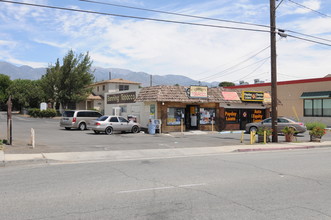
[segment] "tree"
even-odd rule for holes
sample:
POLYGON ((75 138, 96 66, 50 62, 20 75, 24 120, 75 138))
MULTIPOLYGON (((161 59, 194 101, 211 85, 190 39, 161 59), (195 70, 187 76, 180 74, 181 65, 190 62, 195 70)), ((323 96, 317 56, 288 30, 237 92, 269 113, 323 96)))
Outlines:
POLYGON ((219 83, 219 87, 224 87, 235 86, 235 84, 231 82, 224 81, 219 83))
POLYGON ((6 75, 2 74, 0 74, 0 108, 1 110, 5 110, 6 108, 6 103, 8 99, 8 89, 11 83, 10 77, 6 75))
POLYGON ((33 80, 21 79, 14 79, 8 89, 8 95, 12 95, 13 108, 18 110, 22 110, 24 108, 39 108, 40 103, 44 101, 45 101, 45 96, 41 86, 40 80, 32 81, 33 80))
POLYGON ((43 83, 42 83, 47 95, 47 98, 61 104, 63 108, 68 108, 69 104, 80 102, 85 100, 91 92, 92 88, 88 86, 93 83, 94 77, 91 70, 92 62, 90 59, 88 52, 84 55, 84 54, 75 55, 73 51, 69 49, 69 51, 63 59, 62 67, 58 59, 55 66, 50 66, 47 70, 46 74, 42 78, 43 83))

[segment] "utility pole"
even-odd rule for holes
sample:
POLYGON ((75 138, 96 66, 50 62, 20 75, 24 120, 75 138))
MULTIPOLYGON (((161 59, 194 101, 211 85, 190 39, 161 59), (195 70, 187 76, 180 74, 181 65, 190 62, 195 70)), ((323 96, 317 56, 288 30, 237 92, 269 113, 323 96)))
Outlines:
POLYGON ((272 110, 271 114, 272 118, 272 131, 273 129, 272 138, 272 142, 278 142, 277 121, 278 116, 277 109, 277 66, 276 59, 277 59, 276 46, 276 0, 270 0, 270 31, 271 53, 271 88, 272 106, 272 110))
POLYGON ((150 86, 152 86, 152 75, 150 75, 150 86))

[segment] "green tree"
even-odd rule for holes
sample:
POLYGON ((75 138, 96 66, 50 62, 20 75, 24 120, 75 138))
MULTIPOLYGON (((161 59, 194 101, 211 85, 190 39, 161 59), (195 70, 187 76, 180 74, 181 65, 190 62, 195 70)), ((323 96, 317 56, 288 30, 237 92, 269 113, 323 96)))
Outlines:
POLYGON ((6 108, 6 103, 8 99, 8 89, 11 83, 10 77, 6 75, 2 74, 0 74, 0 108, 1 110, 5 110, 6 108))
POLYGON ((68 108, 69 104, 84 101, 91 92, 92 88, 88 86, 93 83, 94 78, 93 74, 91 70, 92 62, 90 59, 88 52, 84 55, 84 54, 75 55, 71 49, 63 59, 63 63, 61 66, 58 59, 55 66, 50 66, 47 70, 46 74, 42 78, 43 83, 43 87, 49 89, 46 89, 47 98, 61 104, 63 108, 68 108))
POLYGON ((235 86, 235 84, 231 82, 223 81, 225 82, 220 82, 219 85, 219 87, 224 87, 235 86))
POLYGON ((45 101, 45 96, 41 86, 40 80, 32 81, 34 80, 22 79, 14 79, 8 89, 8 94, 12 96, 13 108, 18 110, 22 110, 24 108, 39 108, 40 103, 44 101, 45 101))

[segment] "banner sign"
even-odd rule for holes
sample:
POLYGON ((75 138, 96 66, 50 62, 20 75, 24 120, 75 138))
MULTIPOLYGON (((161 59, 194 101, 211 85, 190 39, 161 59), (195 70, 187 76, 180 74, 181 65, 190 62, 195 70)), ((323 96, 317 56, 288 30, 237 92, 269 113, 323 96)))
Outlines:
POLYGON ((264 100, 264 92, 248 91, 242 91, 242 101, 260 102, 263 102, 264 100))
POLYGON ((126 93, 114 94, 107 95, 107 104, 111 104, 124 103, 134 103, 134 102, 136 98, 136 92, 130 92, 126 93))
POLYGON ((206 98, 208 97, 207 90, 208 92, 208 87, 202 86, 190 86, 190 98, 206 98))

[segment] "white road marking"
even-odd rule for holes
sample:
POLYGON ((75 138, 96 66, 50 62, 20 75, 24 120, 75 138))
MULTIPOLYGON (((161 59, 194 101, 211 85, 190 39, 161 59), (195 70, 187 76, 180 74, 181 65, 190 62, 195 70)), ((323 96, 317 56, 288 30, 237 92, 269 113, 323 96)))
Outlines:
POLYGON ((198 186, 203 186, 208 185, 205 183, 200 183, 196 184, 189 184, 174 186, 168 186, 160 187, 148 188, 132 190, 128 190, 116 192, 118 194, 131 193, 147 191, 163 190, 167 189, 182 188, 186 188, 198 186))

